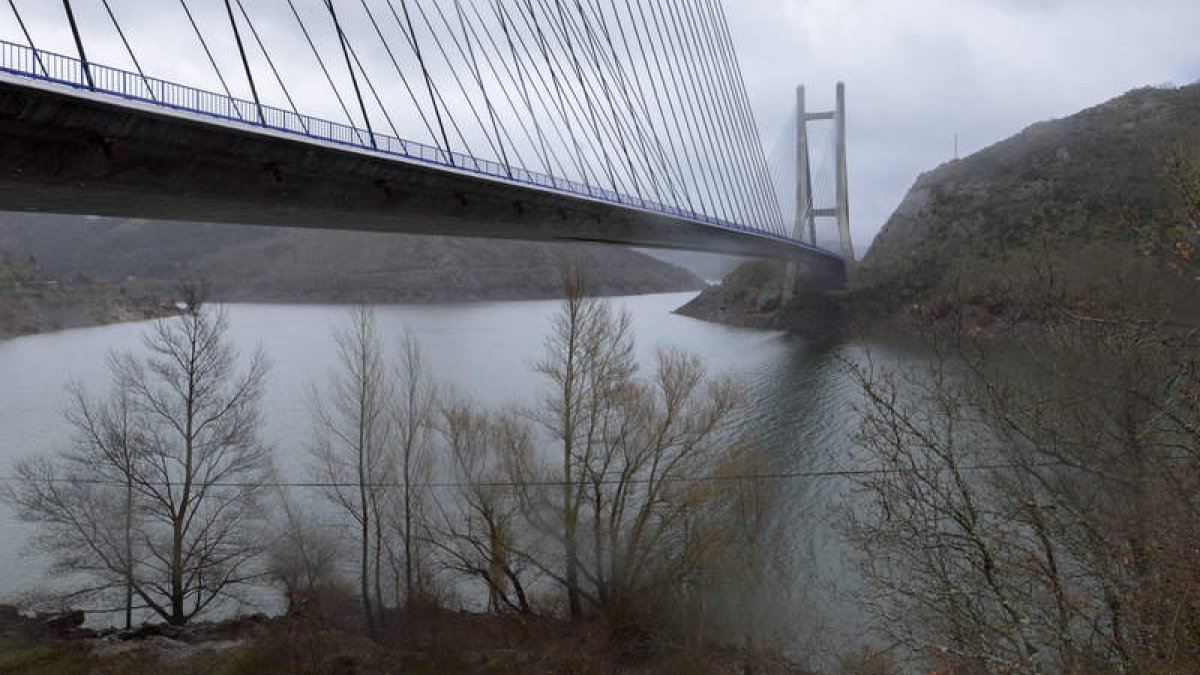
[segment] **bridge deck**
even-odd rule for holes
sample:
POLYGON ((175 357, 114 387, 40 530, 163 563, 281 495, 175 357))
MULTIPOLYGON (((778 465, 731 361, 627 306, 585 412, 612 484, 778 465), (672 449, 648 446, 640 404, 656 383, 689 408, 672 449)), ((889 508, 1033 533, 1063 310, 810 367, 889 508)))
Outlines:
POLYGON ((390 231, 424 234, 555 241, 590 241, 804 260, 834 269, 842 265, 837 255, 798 241, 664 205, 378 134, 372 142, 363 130, 264 106, 265 124, 245 121, 247 114, 258 116, 252 103, 159 80, 144 81, 137 75, 92 64, 96 90, 86 88, 76 60, 42 51, 40 63, 29 48, 0 42, 0 199, 0 209, 191 221, 390 231))

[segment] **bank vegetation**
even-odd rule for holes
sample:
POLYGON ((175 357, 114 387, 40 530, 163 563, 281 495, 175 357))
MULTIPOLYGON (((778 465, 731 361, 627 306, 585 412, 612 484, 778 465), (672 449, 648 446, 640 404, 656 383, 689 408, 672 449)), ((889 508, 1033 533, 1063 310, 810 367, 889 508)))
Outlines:
POLYGON ((32 609, 79 607, 117 617, 128 635, 143 621, 164 623, 167 636, 187 636, 195 621, 263 603, 265 586, 276 589, 286 605, 260 638, 281 651, 268 672, 326 672, 347 659, 365 669, 406 660, 415 652, 439 668, 479 670, 489 658, 515 673, 540 664, 555 670, 651 672, 670 662, 687 668, 771 671, 791 667, 781 656, 784 640, 764 617, 774 602, 768 577, 779 574, 771 514, 776 486, 759 478, 769 467, 757 444, 732 432, 744 398, 737 382, 708 373, 697 356, 674 348, 659 349, 647 369, 637 363, 630 316, 590 292, 582 275, 564 272, 565 299, 550 323, 541 358, 531 366, 543 383, 540 399, 524 407, 487 408, 438 384, 413 336, 384 334, 370 305, 356 306, 334 330, 337 359, 332 372, 314 375, 307 396, 312 423, 306 476, 284 480, 271 464, 272 451, 262 437, 261 397, 268 366, 266 354, 239 355, 230 343, 223 311, 204 301, 203 288, 185 284, 177 312, 150 325, 142 349, 109 356, 110 391, 101 397, 74 384, 67 418, 75 432, 71 448, 20 461, 6 498, 34 529, 33 547, 51 558, 53 583, 26 599, 32 609), (375 645, 352 657, 337 643, 341 639, 375 645))
POLYGON ((1081 289, 1059 266, 1076 262, 1046 255, 1037 264, 1007 271, 1015 293, 995 296, 996 302, 1023 303, 1038 314, 1037 328, 1003 339, 978 339, 966 297, 949 304, 933 354, 922 367, 901 370, 872 367, 870 360, 850 368, 863 394, 859 459, 874 469, 857 480, 856 500, 847 506, 845 530, 858 549, 877 630, 897 645, 890 657, 916 667, 956 673, 1200 673, 1200 327, 1193 309, 1200 276, 1193 248, 1200 237, 1200 166, 1188 152, 1164 154, 1163 174, 1176 199, 1170 217, 1138 224, 1143 259, 1112 266, 1081 289))

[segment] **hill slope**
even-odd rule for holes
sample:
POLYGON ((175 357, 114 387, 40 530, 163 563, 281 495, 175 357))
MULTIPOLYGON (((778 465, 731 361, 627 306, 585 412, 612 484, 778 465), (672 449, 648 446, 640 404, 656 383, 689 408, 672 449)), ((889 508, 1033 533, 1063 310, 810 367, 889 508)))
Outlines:
POLYGON ((1138 245, 1179 221, 1178 205, 1166 174, 1166 161, 1175 152, 1200 157, 1200 84, 1173 89, 1142 88, 1066 118, 1034 124, 1015 136, 958 161, 950 162, 920 176, 878 235, 860 266, 857 284, 861 288, 887 289, 907 296, 918 296, 963 283, 975 286, 988 285, 987 273, 1028 264, 1031 251, 1050 252, 1078 282, 1106 272, 1101 265, 1073 264, 1066 260, 1081 253, 1097 254, 1096 244, 1109 250, 1099 258, 1136 254, 1138 245))
POLYGON ((826 326, 836 312, 868 322, 901 309, 918 311, 924 320, 953 306, 967 306, 979 321, 1036 319, 1041 308, 1099 302, 1163 304, 1178 286, 1172 259, 1180 246, 1191 252, 1200 226, 1200 84, 1172 89, 1142 88, 1066 118, 1034 124, 1018 134, 970 156, 943 165, 920 176, 881 231, 855 272, 848 294, 803 293, 788 307, 776 308, 782 267, 751 262, 681 310, 705 320, 786 327, 802 331, 810 324, 826 326), (1194 198, 1190 211, 1184 193, 1190 190, 1194 198))
POLYGON ((408 302, 556 297, 562 261, 568 260, 588 270, 598 291, 609 295, 688 290, 700 287, 703 282, 684 270, 622 247, 576 244, 549 244, 372 233, 202 224, 185 224, 26 214, 0 214, 0 248, 35 258, 54 275, 67 276, 82 273, 100 279, 139 278, 169 280, 182 277, 211 279, 215 296, 222 300, 328 302, 364 299, 380 302, 408 302))

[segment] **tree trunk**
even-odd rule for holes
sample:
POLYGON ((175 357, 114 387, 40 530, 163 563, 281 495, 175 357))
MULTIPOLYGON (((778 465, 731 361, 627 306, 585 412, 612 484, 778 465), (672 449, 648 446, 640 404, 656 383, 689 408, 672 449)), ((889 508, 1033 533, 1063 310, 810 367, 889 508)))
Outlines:
POLYGON ((372 610, 369 583, 369 563, 370 553, 369 518, 364 507, 361 522, 361 553, 360 590, 362 597, 363 607, 368 633, 374 637, 375 631, 374 615, 372 610))
POLYGON ((569 448, 564 457, 565 473, 563 492, 564 532, 566 560, 566 568, 565 572, 568 600, 569 613, 572 620, 578 620, 582 613, 578 581, 578 567, 579 563, 576 536, 576 514, 571 506, 572 496, 570 454, 569 448))
POLYGON ((381 582, 381 575, 383 547, 382 524, 382 519, 377 509, 375 515, 374 568, 373 575, 376 610, 378 617, 378 625, 382 628, 385 622, 383 596, 381 582))
POLYGON ((404 473, 404 528, 405 582, 405 604, 411 604, 414 596, 413 542, 412 535, 412 508, 410 483, 411 479, 409 463, 410 459, 409 453, 406 449, 404 473))
POLYGON ((132 528, 133 492, 132 483, 127 480, 126 487, 124 534, 125 572, 125 629, 129 630, 132 626, 133 580, 132 528))
POLYGON ((183 438, 185 451, 183 485, 178 511, 172 522, 173 529, 172 548, 170 571, 171 597, 171 615, 168 619, 169 624, 182 625, 188 621, 184 604, 186 600, 185 594, 183 549, 185 532, 190 505, 192 484, 194 476, 194 459, 196 383, 196 346, 193 340, 191 360, 187 369, 188 389, 185 401, 185 425, 183 438))

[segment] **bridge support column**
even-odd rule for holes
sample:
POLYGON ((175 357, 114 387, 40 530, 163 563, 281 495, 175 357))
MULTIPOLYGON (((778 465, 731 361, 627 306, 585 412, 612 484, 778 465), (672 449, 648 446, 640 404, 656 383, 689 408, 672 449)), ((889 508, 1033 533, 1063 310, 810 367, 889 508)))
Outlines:
POLYGON ((837 197, 836 214, 844 263, 848 274, 852 270, 855 262, 855 255, 850 231, 849 216, 848 176, 846 146, 845 85, 840 81, 837 85, 835 117, 837 157, 837 197))
MULTIPOLYGON (((809 113, 806 106, 805 87, 800 85, 797 90, 797 146, 796 214, 792 237, 816 245, 816 216, 836 217, 841 247, 847 273, 854 263, 854 251, 850 236, 849 219, 848 179, 846 149, 845 98, 845 83, 839 82, 836 89, 836 107, 834 111, 809 113), (817 208, 814 204, 809 148, 808 123, 817 120, 833 121, 835 128, 836 152, 836 203, 834 208, 817 208)), ((782 300, 785 304, 793 299, 800 270, 796 262, 788 262, 782 289, 782 300)))
MULTIPOLYGON (((797 143, 796 147, 797 165, 796 204, 795 222, 792 235, 796 239, 804 240, 815 245, 815 221, 812 210, 812 188, 808 142, 805 87, 800 85, 797 89, 797 143)), ((786 267, 782 299, 785 304, 794 297, 798 268, 796 261, 789 261, 786 267)))

